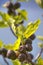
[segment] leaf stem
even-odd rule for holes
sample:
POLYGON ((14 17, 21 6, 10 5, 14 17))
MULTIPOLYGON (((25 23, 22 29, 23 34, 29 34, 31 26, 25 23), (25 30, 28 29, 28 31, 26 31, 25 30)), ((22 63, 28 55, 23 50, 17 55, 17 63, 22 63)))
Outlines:
POLYGON ((34 61, 35 63, 41 55, 43 51, 43 49, 42 47, 39 53, 38 53, 34 61))
POLYGON ((9 26, 11 31, 16 38, 18 38, 15 34, 11 27, 12 26, 9 26))
POLYGON ((11 25, 8 23, 10 29, 13 34, 16 38, 18 38, 15 34, 13 30, 12 29, 11 25))
POLYGON ((9 65, 9 64, 4 56, 3 55, 3 59, 7 65, 9 65))

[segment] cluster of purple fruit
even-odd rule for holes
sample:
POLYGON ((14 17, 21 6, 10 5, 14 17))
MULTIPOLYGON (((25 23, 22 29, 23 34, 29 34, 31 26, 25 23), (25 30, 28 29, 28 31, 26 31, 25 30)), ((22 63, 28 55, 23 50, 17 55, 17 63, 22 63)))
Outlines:
MULTIPOLYGON (((25 44, 23 46, 22 43, 17 51, 9 50, 8 50, 4 48, 0 49, 0 54, 3 55, 3 56, 13 60, 18 59, 19 59, 20 62, 27 63, 31 63, 33 65, 35 64, 32 62, 33 56, 30 52, 32 51, 33 47, 32 46, 32 42, 35 38, 36 37, 34 33, 33 35, 32 35, 27 39, 25 40, 25 44)), ((21 4, 17 2, 18 3, 13 4, 10 2, 8 2, 4 5, 7 9, 8 7, 8 14, 11 15, 13 14, 15 17, 16 13, 15 10, 19 8, 21 5, 21 4)), ((18 24, 21 24, 23 23, 23 21, 20 23, 18 24)))
POLYGON ((21 44, 18 50, 17 51, 9 50, 8 50, 4 48, 0 49, 0 54, 7 58, 12 59, 12 60, 19 59, 20 62, 27 63, 31 63, 33 65, 35 64, 32 62, 33 56, 30 52, 31 52, 33 48, 32 45, 32 40, 36 39, 35 38, 35 37, 34 33, 31 37, 26 40, 24 45, 21 44))

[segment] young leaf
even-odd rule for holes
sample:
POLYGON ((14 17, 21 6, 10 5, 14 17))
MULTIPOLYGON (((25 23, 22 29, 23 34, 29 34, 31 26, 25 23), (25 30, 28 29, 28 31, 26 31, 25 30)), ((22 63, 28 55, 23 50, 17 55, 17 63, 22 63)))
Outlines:
POLYGON ((40 57, 37 61, 37 65, 43 65, 43 59, 41 58, 40 57))
POLYGON ((3 44, 3 43, 0 39, 0 48, 2 48, 3 44))
POLYGON ((31 36, 31 35, 35 33, 39 26, 40 22, 40 20, 39 20, 35 21, 35 22, 30 24, 24 33, 25 38, 27 38, 31 36))
POLYGON ((7 13, 0 12, 0 16, 1 16, 3 20, 8 21, 10 17, 7 13))
POLYGON ((11 28, 12 26, 12 29, 18 38, 20 36, 21 37, 22 36, 24 31, 25 31, 25 27, 22 25, 17 26, 19 27, 14 26, 14 24, 12 24, 11 28))
POLYGON ((37 36, 38 39, 42 41, 43 41, 43 36, 37 36))
POLYGON ((3 47, 9 50, 13 50, 13 44, 4 44, 3 47))
POLYGON ((13 46, 13 50, 18 50, 20 45, 21 39, 22 38, 18 38, 15 42, 13 46))
POLYGON ((18 24, 22 21, 24 20, 28 20, 27 17, 27 12, 24 10, 19 10, 18 8, 17 13, 18 11, 18 15, 14 16, 15 21, 16 19, 15 23, 18 24))
POLYGON ((20 45, 21 39, 22 38, 18 38, 15 42, 14 44, 4 44, 3 47, 9 50, 18 50, 20 45))
POLYGON ((18 10, 19 15, 21 15, 22 19, 27 20, 28 20, 27 15, 28 14, 26 10, 18 10))
POLYGON ((10 16, 6 13, 0 12, 0 17, 1 15, 2 19, 4 22, 5 24, 5 22, 9 25, 10 25, 15 22, 15 18, 14 20, 13 17, 10 16))
POLYGON ((43 48, 43 43, 39 43, 38 46, 41 48, 43 48))
POLYGON ((1 20, 0 21, 0 28, 4 28, 9 26, 8 25, 7 22, 5 22, 1 20))
POLYGON ((29 63, 25 63, 22 65, 32 65, 29 63))
POLYGON ((15 23, 18 24, 24 19, 20 16, 22 15, 17 15, 15 16, 14 17, 15 21, 16 19, 15 23))
POLYGON ((18 37, 22 35, 23 35, 24 30, 25 32, 25 27, 22 25, 21 25, 17 27, 17 35, 18 37))
POLYGON ((36 3, 42 8, 43 8, 43 0, 35 0, 36 3))
POLYGON ((18 59, 14 60, 11 60, 13 64, 14 65, 21 65, 21 64, 18 59))

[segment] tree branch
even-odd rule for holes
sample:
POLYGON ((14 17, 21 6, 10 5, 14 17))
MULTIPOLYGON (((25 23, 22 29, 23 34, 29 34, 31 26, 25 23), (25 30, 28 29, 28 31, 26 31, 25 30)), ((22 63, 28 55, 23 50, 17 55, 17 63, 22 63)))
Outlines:
POLYGON ((9 64, 4 56, 3 55, 3 59, 7 65, 9 65, 9 64))
POLYGON ((12 26, 9 26, 11 31, 16 38, 18 38, 15 34, 11 27, 12 26))
POLYGON ((42 47, 40 51, 34 60, 35 63, 41 55, 43 51, 43 49, 42 47))
POLYGON ((11 25, 8 23, 10 29, 13 34, 16 38, 18 38, 15 34, 13 30, 12 29, 11 25))

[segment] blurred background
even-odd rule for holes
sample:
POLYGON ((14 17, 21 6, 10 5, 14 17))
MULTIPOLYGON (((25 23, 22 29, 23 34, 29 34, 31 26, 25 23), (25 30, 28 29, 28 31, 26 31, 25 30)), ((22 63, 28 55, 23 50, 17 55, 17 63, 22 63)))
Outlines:
MULTIPOLYGON (((21 9, 25 9, 28 12, 28 22, 30 22, 33 21, 34 22, 36 20, 40 18, 41 21, 41 23, 38 30, 36 31, 36 33, 34 34, 43 36, 43 9, 38 6, 35 2, 34 0, 31 0, 30 2, 21 2, 21 9)), ((5 43, 8 44, 8 43, 12 43, 13 44, 16 39, 15 36, 12 34, 12 32, 10 31, 10 28, 4 28, 2 29, 2 28, 0 28, 0 40, 2 40, 5 43)), ((38 48, 38 42, 40 42, 37 38, 33 41, 33 51, 31 52, 34 55, 34 58, 40 50, 40 48, 38 48)), ((0 11, 7 12, 7 9, 2 7, 3 4, 6 2, 10 0, 0 0, 0 11)), ((0 56, 0 62, 2 65, 6 65, 5 62, 3 60, 2 56, 0 56)), ((25 26, 27 24, 27 22, 24 23, 25 26)), ((16 2, 16 0, 13 1, 16 2)), ((43 57, 43 54, 42 54, 42 57, 43 57)), ((9 60, 8 60, 9 61, 9 60)), ((9 63, 10 63, 10 62, 9 63)), ((11 65, 11 64, 10 65, 11 65)))

